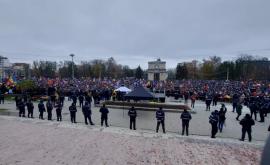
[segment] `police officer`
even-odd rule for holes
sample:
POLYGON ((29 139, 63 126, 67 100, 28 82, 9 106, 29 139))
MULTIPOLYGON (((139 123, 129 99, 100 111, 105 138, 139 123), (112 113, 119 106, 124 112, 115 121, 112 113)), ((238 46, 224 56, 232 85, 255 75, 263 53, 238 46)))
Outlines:
POLYGON ((40 103, 38 104, 39 112, 39 119, 40 119, 44 120, 43 115, 44 112, 46 111, 45 106, 42 99, 41 101, 40 99, 40 103))
POLYGON ((189 122, 192 118, 190 112, 188 112, 185 108, 180 117, 182 120, 182 135, 184 135, 184 131, 186 130, 186 134, 188 137, 189 133, 189 129, 188 131, 189 127, 189 122))
POLYGON ((220 132, 222 132, 224 123, 225 123, 226 117, 227 108, 226 108, 224 104, 222 104, 222 108, 221 106, 219 113, 219 117, 218 128, 220 132))
POLYGON ((18 104, 19 113, 19 117, 25 117, 25 104, 21 99, 18 104))
POLYGON ((106 107, 104 103, 103 105, 100 109, 101 117, 101 125, 102 127, 105 120, 105 123, 106 127, 110 127, 108 125, 107 119, 108 121, 108 115, 109 111, 106 107))
POLYGON ((64 105, 65 96, 62 94, 61 93, 59 99, 62 106, 64 105))
POLYGON ((206 105, 206 111, 210 111, 210 107, 212 100, 211 96, 209 95, 207 96, 206 97, 205 103, 206 105))
POLYGON ((237 115, 236 120, 239 120, 240 115, 241 117, 242 111, 243 106, 239 103, 237 103, 236 109, 237 115))
POLYGON ((33 118, 33 114, 34 106, 32 100, 31 102, 31 98, 26 104, 28 112, 28 118, 31 118, 29 117, 33 118))
POLYGON ((167 133, 165 131, 165 114, 161 106, 159 109, 159 110, 156 111, 156 115, 157 123, 156 131, 158 134, 160 123, 162 125, 163 133, 167 133))
POLYGON ((257 119, 257 106, 255 102, 253 100, 249 105, 249 106, 251 117, 252 119, 253 113, 256 121, 257 119))
POLYGON ((71 120, 72 123, 77 123, 76 120, 76 113, 77 111, 76 104, 73 102, 71 106, 69 108, 71 120))
POLYGON ((4 104, 5 97, 3 92, 1 90, 0 93, 0 105, 1 103, 4 104))
POLYGON ((90 124, 93 125, 94 125, 94 124, 91 119, 91 113, 92 115, 91 108, 88 102, 85 102, 85 104, 82 108, 83 113, 85 120, 85 124, 88 125, 87 119, 88 119, 90 124))
POLYGON ((130 118, 130 128, 131 130, 133 125, 133 130, 136 130, 136 121, 137 113, 135 108, 133 107, 135 106, 133 106, 129 109, 128 114, 130 118))
POLYGON ((219 114, 217 110, 213 111, 215 112, 212 112, 209 118, 209 123, 210 123, 212 127, 211 134, 211 138, 217 138, 215 137, 217 132, 218 132, 218 128, 219 114))
POLYGON ((242 124, 242 139, 241 137, 240 141, 244 141, 246 132, 248 133, 249 142, 251 142, 252 138, 251 134, 252 130, 251 127, 256 124, 255 123, 254 121, 249 114, 245 114, 247 115, 239 122, 240 124, 241 126, 242 124))
POLYGON ((234 94, 232 100, 233 111, 231 112, 236 112, 234 111, 238 108, 237 107, 239 100, 239 96, 236 94, 234 94))
POLYGON ((61 115, 62 111, 62 106, 64 105, 60 102, 62 101, 58 102, 57 101, 56 107, 56 111, 57 121, 62 121, 62 113, 61 115))
POLYGON ((71 98, 72 98, 73 103, 76 105, 77 103, 77 98, 76 94, 73 94, 71 98))
POLYGON ((79 102, 81 108, 83 106, 84 98, 83 94, 80 94, 79 97, 79 102))
POLYGON ((46 105, 48 116, 48 120, 52 120, 52 116, 53 104, 51 101, 52 100, 48 100, 47 104, 46 105))
POLYGON ((91 105, 92 99, 91 94, 88 93, 85 97, 85 102, 86 100, 89 104, 90 107, 91 105))
POLYGON ((268 106, 266 102, 264 101, 263 103, 262 101, 259 112, 260 116, 260 121, 258 122, 264 122, 266 111, 267 113, 267 107, 268 109, 267 105, 268 106))

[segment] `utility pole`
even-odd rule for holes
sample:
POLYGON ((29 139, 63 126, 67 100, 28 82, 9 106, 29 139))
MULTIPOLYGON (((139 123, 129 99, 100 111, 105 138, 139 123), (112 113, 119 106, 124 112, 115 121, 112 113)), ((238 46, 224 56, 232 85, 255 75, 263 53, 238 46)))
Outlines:
POLYGON ((74 63, 73 58, 75 55, 74 54, 70 54, 70 55, 72 59, 72 79, 74 79, 74 63))
POLYGON ((227 82, 229 78, 229 68, 227 68, 227 82))

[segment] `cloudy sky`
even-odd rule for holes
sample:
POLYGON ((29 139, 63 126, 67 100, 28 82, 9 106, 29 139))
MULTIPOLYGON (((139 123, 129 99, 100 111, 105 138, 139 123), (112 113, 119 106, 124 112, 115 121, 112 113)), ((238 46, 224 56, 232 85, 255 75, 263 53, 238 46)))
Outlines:
POLYGON ((140 65, 146 69, 147 61, 159 58, 166 61, 169 68, 175 67, 177 63, 194 59, 199 60, 215 55, 221 56, 223 60, 232 60, 242 53, 246 53, 270 57, 270 0, 168 0, 98 0, 0 0, 0 54, 9 58, 11 62, 30 62, 34 60, 70 60, 69 54, 74 52, 76 63, 83 60, 102 59, 114 57, 118 63, 125 64, 135 67, 140 65))

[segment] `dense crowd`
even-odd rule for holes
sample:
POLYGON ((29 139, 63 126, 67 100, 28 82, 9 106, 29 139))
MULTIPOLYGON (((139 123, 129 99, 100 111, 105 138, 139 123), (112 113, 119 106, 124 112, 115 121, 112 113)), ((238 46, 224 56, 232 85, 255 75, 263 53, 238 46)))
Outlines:
MULTIPOLYGON (((177 99, 182 98, 186 104, 190 98, 192 107, 194 109, 195 101, 199 99, 205 101, 206 107, 206 111, 210 111, 211 107, 217 106, 217 101, 228 101, 232 103, 233 111, 237 113, 236 121, 242 114, 243 105, 247 106, 250 110, 250 114, 246 114, 244 118, 239 122, 243 127, 242 131, 243 133, 241 140, 244 140, 246 132, 249 136, 249 141, 251 141, 251 126, 255 124, 253 117, 256 121, 259 112, 260 122, 264 122, 267 115, 270 111, 270 85, 269 81, 223 81, 213 80, 209 81, 205 80, 191 80, 150 82, 145 80, 131 79, 112 80, 110 79, 48 79, 43 78, 41 79, 33 79, 39 88, 41 89, 39 94, 44 96, 38 105, 39 114, 39 118, 43 120, 43 113, 47 111, 48 120, 52 120, 52 111, 55 107, 57 121, 62 121, 62 110, 66 96, 72 103, 69 108, 71 120, 72 123, 76 123, 76 114, 78 104, 82 109, 86 124, 94 125, 91 119, 91 105, 92 101, 96 104, 100 104, 100 100, 107 100, 124 99, 124 94, 113 91, 120 86, 126 86, 132 89, 139 85, 143 86, 153 92, 163 93, 167 96, 177 99), (44 105, 44 99, 49 100, 44 105)), ((33 94, 31 91, 25 91, 15 97, 16 105, 19 110, 19 116, 25 116, 25 107, 28 111, 28 117, 33 117, 34 106, 32 102, 33 94)), ((212 127, 211 136, 214 139, 218 130, 222 132, 226 117, 227 109, 223 103, 219 111, 215 108, 208 119, 212 127)), ((161 108, 156 111, 157 124, 156 131, 158 132, 160 124, 165 134, 165 117, 164 112, 161 108)), ((181 115, 182 123, 182 130, 188 135, 189 122, 191 119, 191 114, 185 110, 181 115)), ((130 121, 130 129, 136 129, 136 119, 137 115, 136 110, 133 106, 129 111, 130 121)), ((108 126, 108 115, 109 111, 104 104, 100 109, 101 115, 101 126, 105 121, 105 125, 108 126)), ((4 84, 1 84, 0 103, 3 103, 5 90, 4 84)), ((13 89, 14 93, 18 92, 15 86, 13 89)))
MULTIPOLYGON (((269 97, 270 93, 270 81, 255 81, 251 80, 247 81, 236 81, 214 80, 195 80, 153 81, 149 81, 142 79, 129 78, 123 79, 99 79, 91 78, 69 79, 61 79, 57 78, 53 79, 45 78, 31 78, 35 83, 37 87, 34 91, 30 89, 28 92, 31 94, 42 95, 47 95, 51 93, 47 93, 54 88, 59 94, 61 93, 67 96, 75 92, 95 92, 99 94, 102 98, 107 98, 111 96, 113 90, 121 86, 125 86, 131 89, 139 85, 149 88, 149 90, 153 92, 166 93, 167 96, 172 96, 176 98, 183 97, 186 95, 196 94, 197 99, 205 100, 208 97, 219 100, 231 100, 234 94, 237 94, 243 98, 247 97, 256 96, 260 96, 269 97)), ((1 93, 4 93, 6 91, 10 91, 13 93, 22 93, 28 91, 20 91, 15 85, 7 87, 4 82, 1 86, 1 93)))

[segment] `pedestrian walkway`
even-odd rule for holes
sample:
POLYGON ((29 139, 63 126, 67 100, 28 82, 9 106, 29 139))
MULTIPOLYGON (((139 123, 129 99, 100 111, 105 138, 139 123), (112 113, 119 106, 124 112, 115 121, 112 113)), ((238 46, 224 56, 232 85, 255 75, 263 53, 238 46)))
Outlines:
POLYGON ((141 130, 133 131, 126 128, 112 127, 88 126, 81 124, 72 124, 66 121, 62 122, 23 118, 3 116, 0 116, 0 160, 1 164, 25 164, 29 165, 50 164, 64 164, 68 165, 79 164, 108 164, 112 165, 117 164, 194 164, 210 165, 212 164, 219 165, 229 164, 240 165, 253 165, 259 164, 263 146, 263 142, 256 142, 248 143, 226 138, 214 139, 198 136, 194 136, 184 137, 174 133, 162 134, 157 134, 150 131, 141 130))
MULTIPOLYGON (((210 137, 211 131, 211 127, 209 123, 209 117, 211 112, 216 109, 219 110, 221 106, 221 104, 215 107, 210 106, 212 111, 205 111, 205 103, 197 100, 194 111, 197 113, 192 113, 192 120, 190 121, 189 130, 189 135, 196 135, 210 137)), ((224 128, 222 133, 217 133, 217 138, 228 138, 237 139, 237 140, 241 138, 241 127, 239 123, 236 119, 237 114, 232 112, 232 108, 231 104, 226 104, 227 109, 226 120, 224 128)), ((149 130, 154 132, 156 128, 156 120, 154 111, 150 112, 146 111, 137 111, 136 128, 140 130, 149 130)), ((128 114, 128 110, 120 109, 109 109, 108 120, 109 125, 117 127, 129 128, 129 124, 130 120, 128 114)), ((165 122, 166 132, 174 133, 179 134, 182 132, 181 127, 180 113, 165 113, 165 122)), ((255 122, 252 133, 253 137, 253 141, 265 141, 270 133, 267 130, 270 123, 270 119, 269 115, 265 118, 265 123, 255 122)), ((92 120, 96 125, 100 125, 100 116, 99 108, 92 105, 92 120)), ((13 116, 18 114, 14 102, 9 102, 0 106, 6 109, 10 109, 7 111, 13 116)), ((64 122, 65 121, 70 121, 70 114, 68 108, 71 105, 71 101, 65 101, 65 105, 62 112, 64 122)), ((78 123, 84 123, 84 119, 81 108, 77 107, 78 111, 76 115, 78 123)), ((248 108, 244 106, 242 116, 240 116, 240 120, 244 117, 245 113, 249 113, 248 108)), ((35 103, 34 117, 38 117, 37 103, 35 103)), ((56 120, 55 108, 54 110, 52 119, 56 120)), ((45 120, 47 117, 47 113, 44 114, 45 120)))

